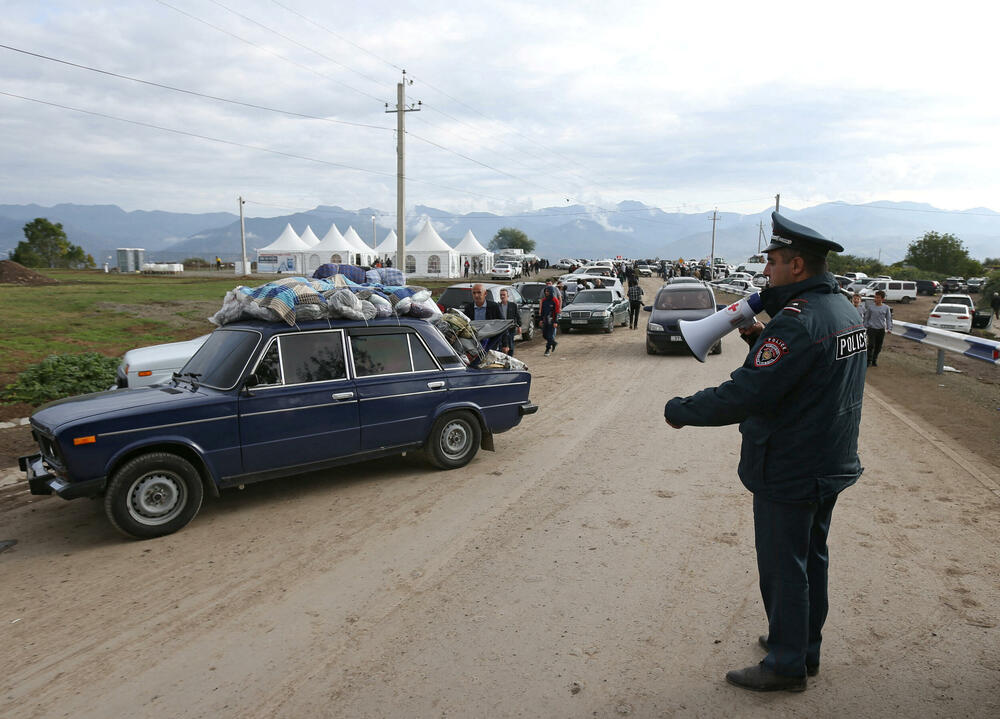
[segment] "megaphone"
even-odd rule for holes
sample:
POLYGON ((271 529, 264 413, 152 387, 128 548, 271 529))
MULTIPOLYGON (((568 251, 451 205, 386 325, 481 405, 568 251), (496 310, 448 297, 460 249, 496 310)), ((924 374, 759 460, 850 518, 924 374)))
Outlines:
POLYGON ((754 324, 756 314, 764 309, 759 293, 755 293, 740 300, 709 316, 696 321, 680 320, 678 324, 683 339, 696 358, 703 363, 712 346, 726 334, 740 327, 748 327, 754 324))

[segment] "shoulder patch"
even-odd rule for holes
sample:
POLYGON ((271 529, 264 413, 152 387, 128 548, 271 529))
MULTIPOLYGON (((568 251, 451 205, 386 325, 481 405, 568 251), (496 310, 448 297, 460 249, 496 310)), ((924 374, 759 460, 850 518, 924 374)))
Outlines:
POLYGON ((776 364, 784 355, 788 353, 788 345, 778 337, 770 337, 763 340, 754 358, 754 367, 767 367, 776 364))
POLYGON ((865 328, 859 328, 836 336, 835 340, 836 356, 836 360, 842 360, 854 355, 867 351, 867 332, 865 328))

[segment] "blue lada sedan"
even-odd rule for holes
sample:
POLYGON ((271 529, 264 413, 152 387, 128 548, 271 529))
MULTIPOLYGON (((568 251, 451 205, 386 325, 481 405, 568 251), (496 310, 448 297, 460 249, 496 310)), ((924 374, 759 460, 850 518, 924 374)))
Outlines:
POLYGON ((302 323, 293 327, 277 323, 237 322, 215 330, 172 381, 161 385, 86 395, 50 403, 33 413, 30 422, 41 452, 19 460, 33 494, 57 494, 63 498, 102 497, 109 522, 128 536, 145 539, 175 532, 190 522, 199 511, 205 491, 218 497, 220 489, 421 449, 433 465, 446 470, 468 465, 480 448, 493 450, 493 435, 516 427, 523 416, 538 410, 528 399, 531 379, 529 372, 469 368, 436 327, 423 319, 393 318, 361 322, 336 320, 302 323))

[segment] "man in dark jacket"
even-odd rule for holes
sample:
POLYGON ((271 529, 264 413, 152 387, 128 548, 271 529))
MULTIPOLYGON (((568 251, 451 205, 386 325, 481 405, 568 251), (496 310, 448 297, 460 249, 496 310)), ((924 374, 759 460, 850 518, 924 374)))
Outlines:
POLYGON ((500 301, 497 305, 500 318, 513 320, 515 322, 514 326, 505 333, 501 342, 501 351, 511 356, 514 356, 514 343, 515 337, 522 326, 522 321, 520 315, 518 304, 509 301, 509 292, 506 288, 499 291, 500 301))
POLYGON ((487 298, 487 291, 482 284, 476 283, 471 290, 473 298, 473 302, 463 304, 463 311, 470 320, 485 320, 502 319, 498 304, 487 298))
POLYGON ((802 691, 819 668, 821 632, 827 613, 827 536, 838 493, 855 482, 863 471, 856 451, 866 368, 866 334, 855 308, 840 292, 826 265, 826 252, 843 248, 807 227, 788 221, 776 212, 772 214, 773 235, 764 272, 771 284, 760 295, 771 321, 740 332, 753 346, 742 367, 732 372, 730 381, 685 398, 675 397, 665 407, 666 422, 677 429, 686 425, 719 426, 738 422, 743 439, 738 474, 752 494, 760 588, 770 633, 758 639, 768 656, 758 665, 726 673, 731 684, 757 691, 802 691))

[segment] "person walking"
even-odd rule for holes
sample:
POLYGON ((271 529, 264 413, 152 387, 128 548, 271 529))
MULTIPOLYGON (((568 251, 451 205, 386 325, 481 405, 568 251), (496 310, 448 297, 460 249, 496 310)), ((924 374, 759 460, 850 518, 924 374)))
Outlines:
POLYGON ((867 344, 868 366, 875 367, 884 342, 886 332, 892 330, 892 316, 890 308, 885 303, 885 291, 877 290, 874 296, 874 303, 865 306, 863 317, 864 326, 867 331, 867 344))
POLYGON ((993 311, 995 318, 1000 318, 1000 293, 994 292, 991 299, 991 307, 993 311))
POLYGON ((840 492, 857 481, 863 470, 858 455, 858 438, 865 378, 865 329, 859 326, 857 311, 842 294, 826 263, 827 251, 844 249, 810 228, 792 222, 773 211, 773 235, 764 272, 771 284, 759 294, 770 321, 739 331, 752 346, 742 366, 730 374, 730 380, 687 397, 674 397, 665 404, 664 417, 670 427, 738 425, 743 438, 738 475, 753 497, 754 531, 760 590, 770 630, 757 640, 768 654, 759 664, 726 673, 727 682, 752 691, 804 691, 808 680, 819 671, 822 630, 828 611, 828 538, 833 510, 840 492))
POLYGON ((522 326, 519 309, 517 305, 509 301, 509 292, 506 288, 499 291, 500 302, 498 304, 499 313, 502 319, 514 320, 515 326, 505 332, 501 341, 501 351, 511 356, 514 356, 514 346, 515 334, 519 332, 522 326))
POLYGON ((857 310, 860 318, 863 322, 864 319, 864 311, 865 309, 862 305, 862 299, 860 293, 854 292, 851 298, 851 301, 853 305, 857 310))
POLYGON ((634 276, 629 279, 627 294, 630 305, 630 329, 637 329, 639 315, 642 305, 641 301, 644 293, 637 278, 634 276))
POLYGON ((543 289, 543 294, 539 309, 539 326, 546 341, 544 356, 550 356, 555 350, 558 343, 555 339, 558 325, 557 320, 560 309, 560 301, 555 295, 555 288, 547 284, 543 289))
POLYGON ((470 263, 468 259, 466 259, 464 263, 464 277, 469 277, 470 271, 470 263))

